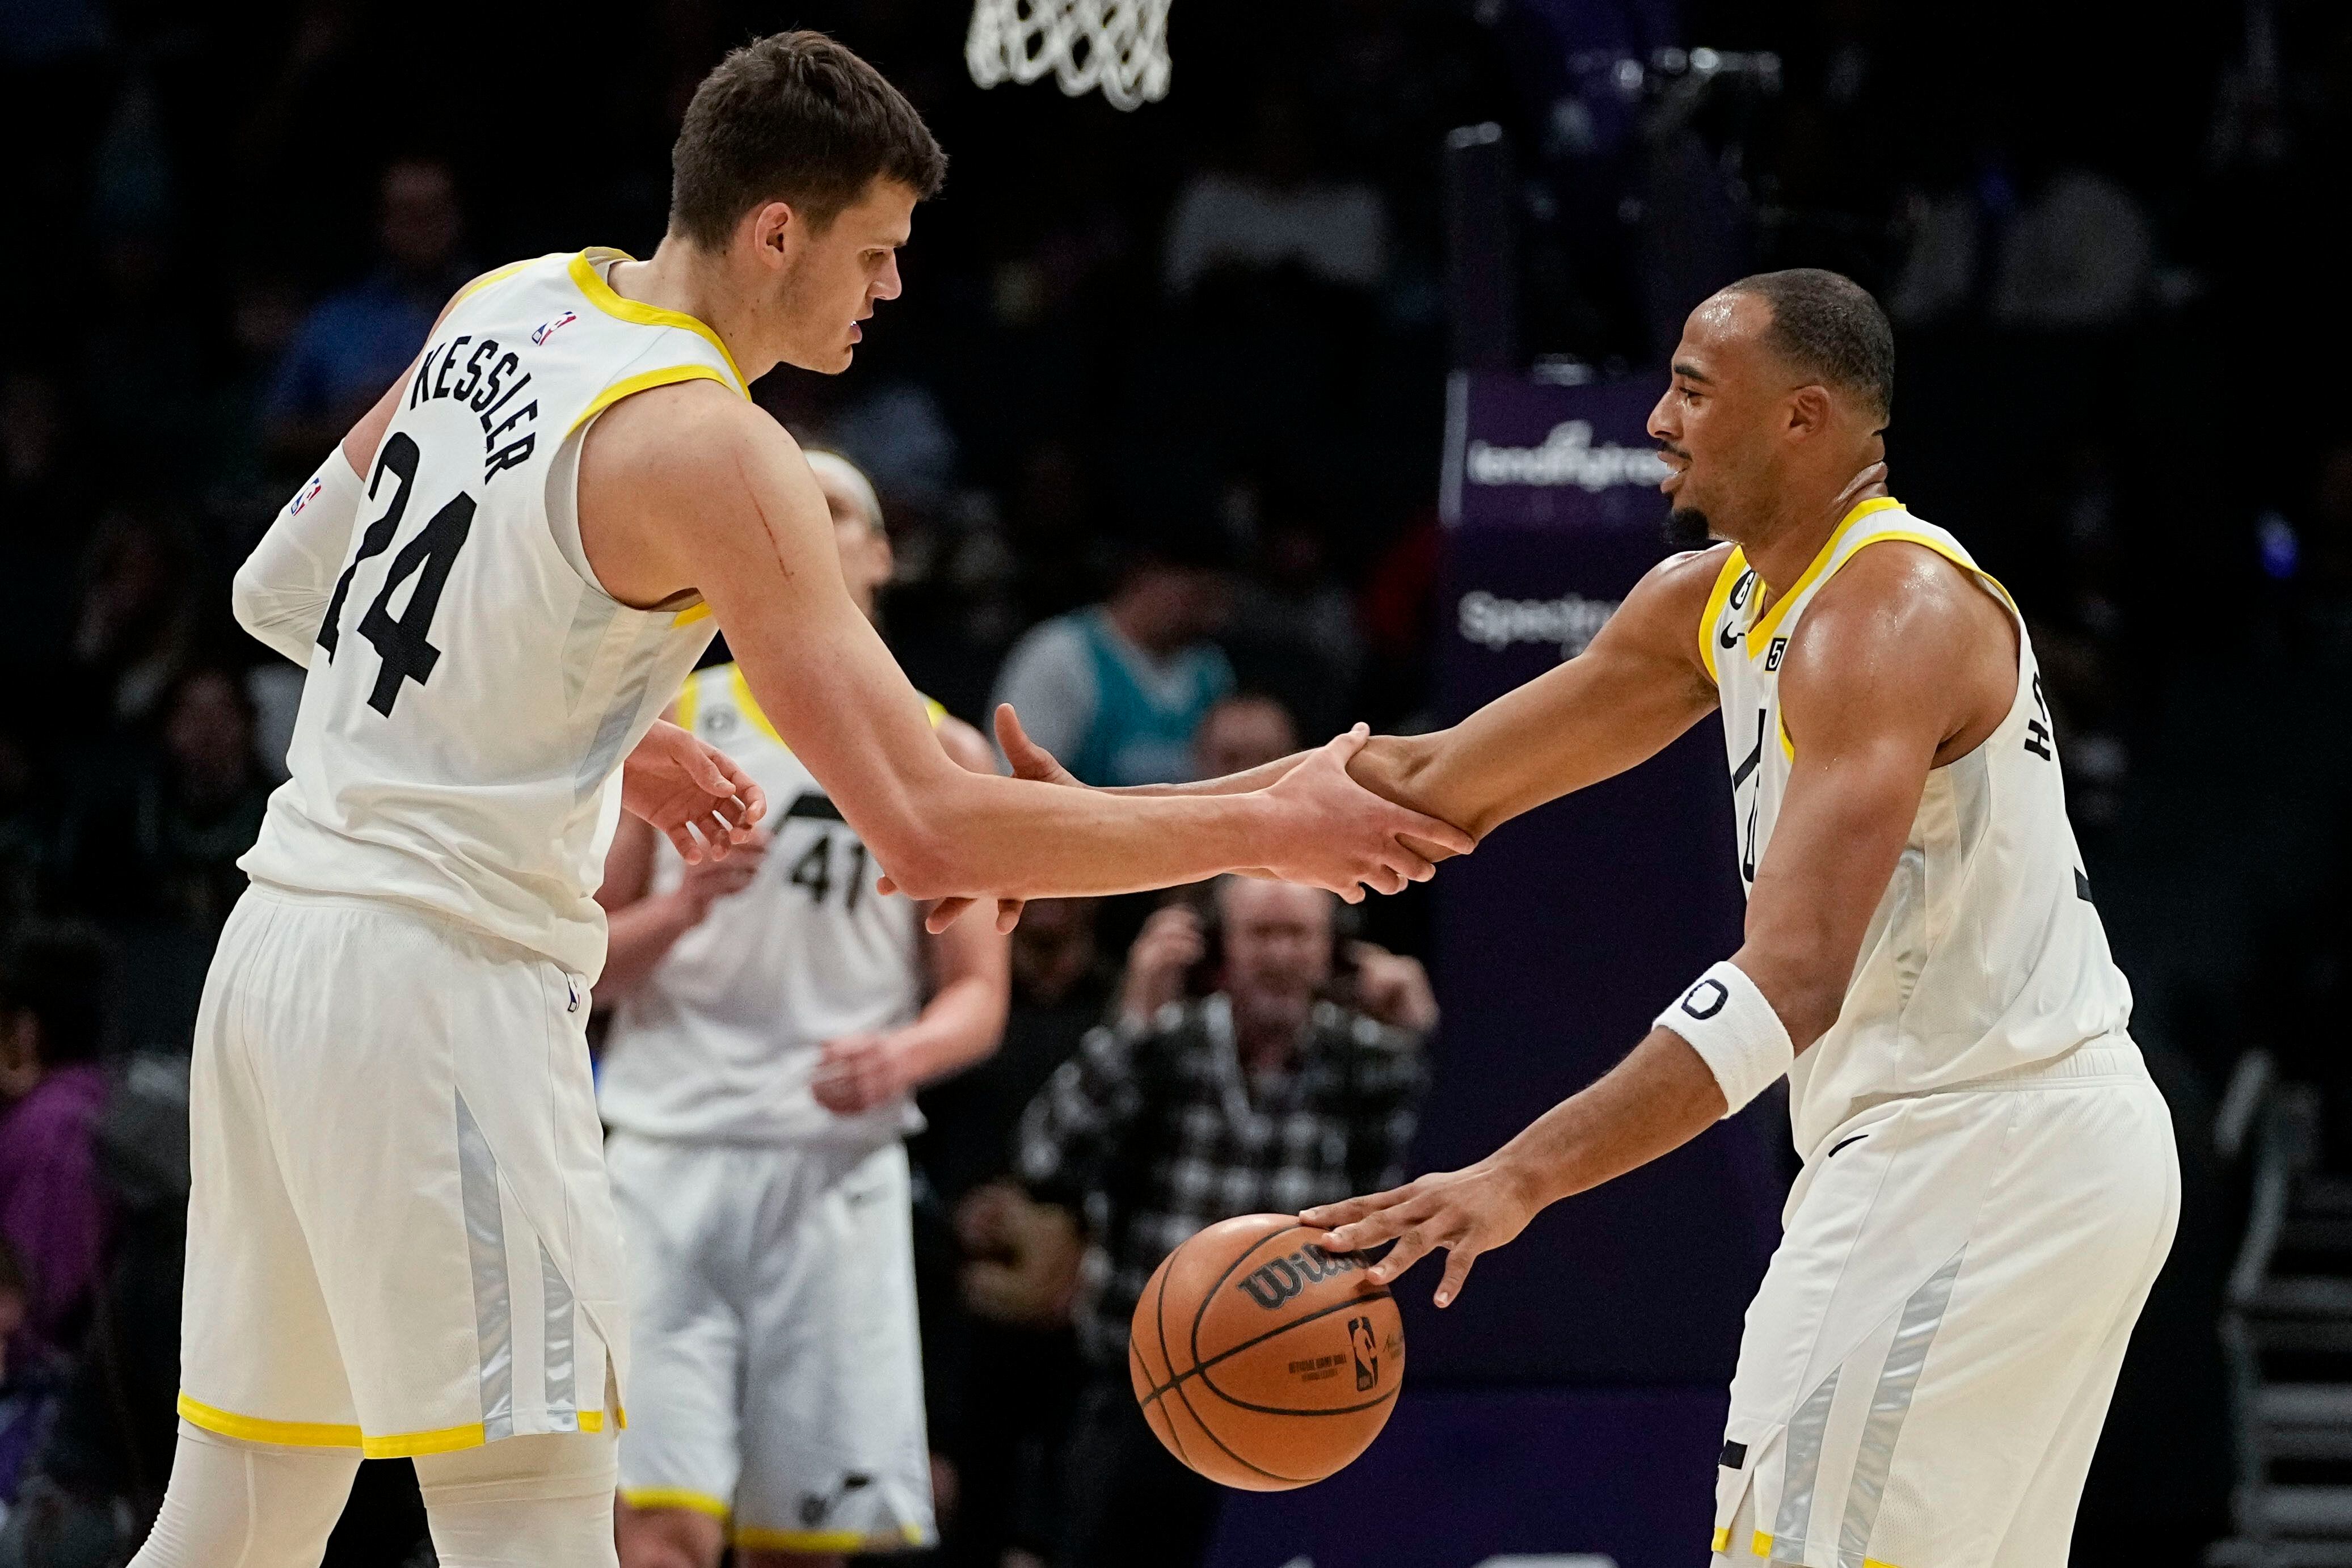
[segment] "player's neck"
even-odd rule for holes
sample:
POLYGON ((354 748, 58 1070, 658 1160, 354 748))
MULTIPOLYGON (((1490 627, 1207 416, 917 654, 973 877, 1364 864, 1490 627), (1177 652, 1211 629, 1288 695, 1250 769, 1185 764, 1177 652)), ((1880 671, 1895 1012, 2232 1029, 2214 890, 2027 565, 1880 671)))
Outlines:
POLYGON ((1868 469, 1841 483, 1790 487, 1761 518, 1742 531, 1736 542, 1773 597, 1789 591, 1825 547, 1853 507, 1868 494, 1884 494, 1883 484, 1864 485, 1868 469))
POLYGON ((616 293, 642 303, 691 316, 710 328, 724 343, 747 382, 756 380, 779 362, 781 355, 763 350, 747 329, 752 317, 749 302, 741 301, 726 279, 723 259, 672 235, 667 235, 649 260, 615 263, 606 279, 616 293))

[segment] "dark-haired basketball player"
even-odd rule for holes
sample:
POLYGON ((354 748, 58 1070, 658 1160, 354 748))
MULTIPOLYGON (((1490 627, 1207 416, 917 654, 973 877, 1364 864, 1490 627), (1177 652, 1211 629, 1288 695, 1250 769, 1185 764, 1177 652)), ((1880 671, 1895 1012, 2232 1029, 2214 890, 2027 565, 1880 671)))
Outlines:
POLYGON ((517 263, 477 280, 451 301, 415 363, 296 495, 236 579, 239 620, 309 669, 284 785, 244 867, 253 884, 223 934, 195 1030, 180 1449, 141 1568, 310 1568, 364 1455, 415 1457, 442 1565, 613 1563, 614 1440, 626 1384, 619 1247, 582 1027, 606 938, 593 895, 619 812, 633 809, 698 855, 749 831, 758 790, 658 714, 719 626, 760 705, 876 858, 910 894, 1108 893, 1259 866, 1357 898, 1430 871, 1398 835, 1468 848, 1466 836, 1365 792, 1343 770, 1362 737, 1347 736, 1265 790, 1229 800, 1108 801, 959 768, 844 584, 826 503, 793 440, 747 400, 746 384, 778 363, 840 372, 877 301, 895 297, 913 205, 940 184, 945 158, 908 101, 854 54, 817 34, 782 33, 735 51, 699 86, 675 148, 671 226, 650 262, 600 248, 517 263))
MULTIPOLYGON (((1475 832, 1647 759, 1714 709, 1722 712, 1748 909, 1744 945, 1692 982, 1622 1064, 1478 1164, 1306 1213, 1334 1248, 1397 1242, 1374 1276, 1390 1281, 1433 1247, 1450 1252, 1436 1301, 1452 1300, 1478 1254, 1514 1238, 1538 1210, 1674 1150, 1785 1075, 1803 1168, 1785 1211, 1785 1236, 1747 1321, 1718 1479, 1715 1551, 1815 1568, 2026 1568, 2065 1561, 2075 1507, 2129 1332, 2172 1238, 2179 1184, 2168 1115, 2126 1033, 2131 994, 2112 960, 2065 813, 2055 743, 2032 650, 2013 602, 1948 533, 1913 516, 1876 487, 1893 385, 1893 337, 1874 300, 1843 277, 1804 269, 1743 279, 1692 313, 1651 426, 1674 471, 1663 485, 1683 519, 1729 542, 1664 562, 1640 584, 1587 651, 1440 734, 1374 741, 1352 765, 1374 789, 1475 832)), ((1024 773, 1051 773, 1001 720, 1024 773)))

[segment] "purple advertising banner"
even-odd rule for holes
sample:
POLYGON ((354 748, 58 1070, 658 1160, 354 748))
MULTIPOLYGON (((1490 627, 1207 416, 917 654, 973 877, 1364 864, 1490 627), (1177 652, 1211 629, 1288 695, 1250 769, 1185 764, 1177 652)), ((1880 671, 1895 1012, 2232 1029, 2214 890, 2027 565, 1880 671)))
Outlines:
MULTIPOLYGON (((1509 823, 1439 878, 1438 982, 1445 1025, 1415 1163, 1442 1170, 1479 1158, 1621 1058, 1691 976, 1738 948, 1742 917, 1720 726, 1711 717, 1649 763, 1509 823)), ((1413 1321, 1416 1375, 1482 1381, 1719 1384, 1728 1378, 1744 1307, 1777 1237, 1786 1121, 1762 1104, 1654 1164, 1547 1212, 1515 1245, 1480 1261, 1472 1286, 1453 1309, 1413 1321)), ((1579 654, 1641 576, 1666 554, 1661 465, 1644 426, 1660 388, 1650 382, 1555 387, 1505 374, 1470 374, 1452 386, 1445 470, 1447 615, 1441 620, 1441 717, 1450 721, 1579 654)))
MULTIPOLYGON (((1461 1568, 1512 1557, 1628 1568, 1704 1562, 1719 1420, 1745 1309, 1777 1239, 1788 1133, 1783 1099, 1770 1096, 1671 1155, 1541 1214, 1513 1244, 1481 1258, 1460 1300, 1441 1313, 1428 1304, 1438 1269, 1424 1264, 1399 1283, 1412 1363, 1391 1430, 1342 1476, 1297 1493, 1233 1499, 1215 1568, 1371 1563, 1387 1568, 1461 1568)), ((1691 977, 1739 945, 1742 914, 1720 725, 1710 717, 1647 764, 1514 820, 1439 875, 1435 979, 1444 1016, 1413 1166, 1446 1170, 1479 1159, 1621 1059, 1691 977)), ((1443 503, 1448 527, 1440 634, 1441 718, 1449 722, 1581 652, 1641 576, 1666 554, 1660 464, 1643 430, 1657 384, 1548 385, 1507 374, 1465 374, 1451 386, 1443 503)))

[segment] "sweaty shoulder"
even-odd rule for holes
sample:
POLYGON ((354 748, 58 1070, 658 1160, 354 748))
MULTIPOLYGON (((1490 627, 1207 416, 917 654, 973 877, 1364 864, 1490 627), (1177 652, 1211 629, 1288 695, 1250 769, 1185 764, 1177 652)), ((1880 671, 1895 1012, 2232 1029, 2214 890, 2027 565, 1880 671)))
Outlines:
POLYGON ((646 473, 672 479, 728 458, 794 450, 791 438, 771 416, 717 382, 700 377, 657 385, 620 399, 604 411, 587 431, 582 455, 582 481, 584 488, 593 471, 600 478, 646 473))
POLYGON ((1647 655, 1687 666, 1693 679, 1712 692, 1715 679, 1703 650, 1706 612, 1713 591, 1734 548, 1727 543, 1671 555, 1649 570, 1628 595, 1594 643, 1594 647, 1638 647, 1647 655))
POLYGON ((1938 764, 1972 748, 1999 726, 2015 695, 2018 643, 2015 620, 1972 574, 1932 549, 1907 541, 1889 539, 1865 543, 1813 595, 1790 637, 1780 682, 1793 741, 1802 748, 1801 726, 1877 710, 1930 725, 1936 731, 1938 764))

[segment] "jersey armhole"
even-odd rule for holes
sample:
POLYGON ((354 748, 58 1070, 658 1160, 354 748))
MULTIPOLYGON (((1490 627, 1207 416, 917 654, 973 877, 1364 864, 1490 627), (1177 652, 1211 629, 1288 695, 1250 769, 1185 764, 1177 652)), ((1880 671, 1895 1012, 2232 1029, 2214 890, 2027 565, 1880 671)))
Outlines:
MULTIPOLYGON (((654 369, 619 380, 602 390, 572 424, 560 446, 548 472, 545 509, 553 539, 559 552, 587 586, 618 605, 623 604, 600 581, 587 559, 581 535, 577 499, 581 456, 592 425, 606 410, 629 396, 661 386, 709 379, 734 390, 733 384, 713 366, 689 363, 654 369)), ((708 606, 698 598, 676 609, 673 625, 682 626, 709 616, 708 606)), ((677 606, 674 600, 670 605, 655 606, 646 614, 677 606)))
POLYGON ((1743 552, 1736 544, 1729 551, 1706 599, 1697 630, 1697 645, 1703 665, 1711 682, 1721 684, 1715 654, 1715 626, 1723 613, 1733 587, 1745 566, 1743 552))
POLYGON ((1929 550, 1959 569, 1964 575, 1991 594, 2011 616, 2022 636, 2024 626, 2023 615, 2011 594, 1998 579, 1973 562, 1964 551, 1952 542, 1913 530, 1892 529, 1880 532, 1874 532, 1854 542, 1838 564, 1842 566, 1862 550, 1880 542, 1904 542, 1929 550))
MULTIPOLYGON (((1994 598, 2009 614, 2017 640, 2016 685, 2008 712, 1982 744, 1988 744, 2020 710, 2027 698, 2030 639, 2023 614, 2004 584, 1975 563, 1956 542, 1915 530, 1891 529, 1855 540, 1836 563, 1841 567, 1868 546, 1882 542, 1906 542, 1924 548, 1948 561, 1973 584, 1994 598)), ((1782 741, 1790 758, 1794 759, 1794 745, 1788 738, 1783 721, 1782 741)))

